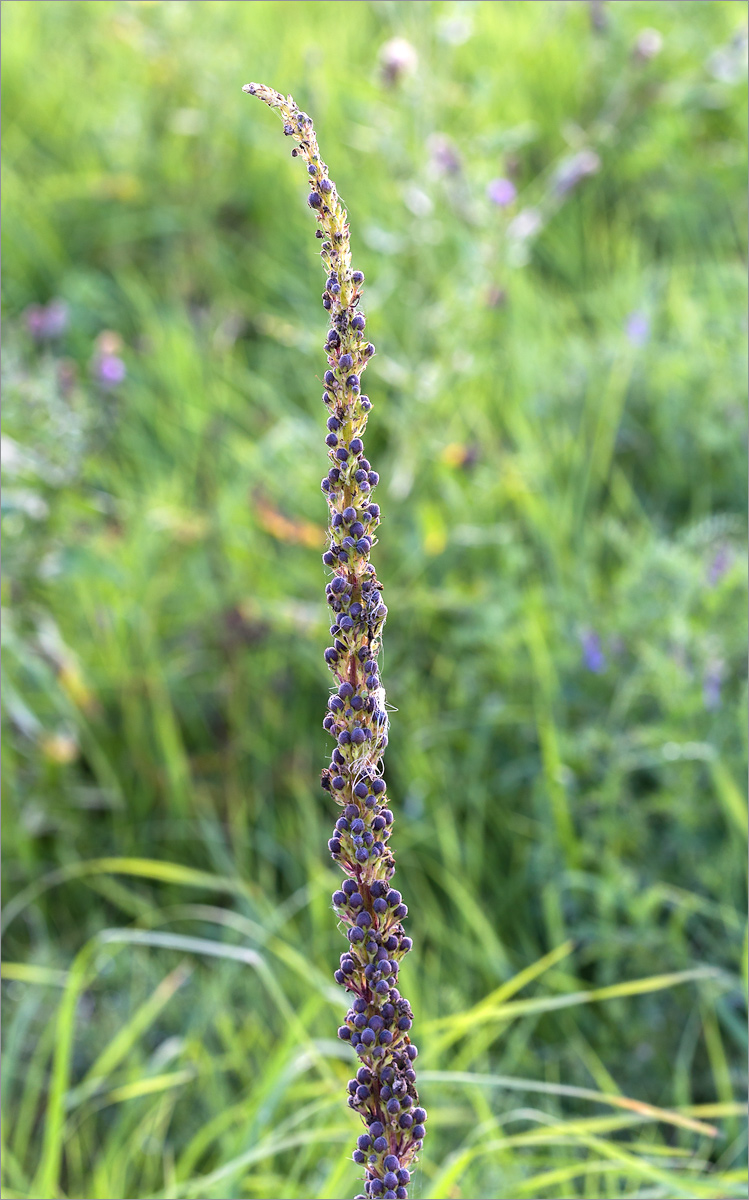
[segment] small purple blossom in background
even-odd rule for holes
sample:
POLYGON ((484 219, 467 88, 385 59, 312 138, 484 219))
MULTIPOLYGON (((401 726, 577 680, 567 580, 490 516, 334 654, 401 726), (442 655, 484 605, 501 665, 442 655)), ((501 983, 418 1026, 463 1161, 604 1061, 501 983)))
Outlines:
POLYGON ((123 382, 127 374, 126 366, 120 355, 123 343, 120 335, 112 331, 103 331, 96 340, 96 352, 92 361, 92 367, 94 378, 103 388, 107 389, 115 387, 123 382))
POLYGON ((104 355, 97 359, 95 368, 96 378, 103 387, 113 387, 123 382, 126 376, 126 368, 122 359, 115 355, 104 355))
POLYGON ((632 345, 638 347, 642 347, 648 342, 650 335, 650 322, 646 314, 640 311, 635 311, 628 316, 625 327, 626 336, 632 345))
POLYGON ((54 299, 45 306, 34 304, 28 307, 25 313, 26 325, 29 332, 35 340, 40 341, 58 338, 64 333, 67 327, 69 318, 69 311, 67 305, 63 300, 54 299))
POLYGON ((703 679, 703 701, 705 708, 709 711, 716 711, 721 706, 721 693, 722 685, 725 675, 725 665, 721 659, 712 659, 707 664, 703 679))
POLYGON ((599 674, 605 671, 607 663, 603 653, 599 635, 593 630, 588 629, 583 631, 580 638, 582 649, 582 658, 584 667, 592 673, 599 674))
POLYGON ((490 201, 499 207, 503 208, 507 207, 513 203, 517 196, 517 190, 513 182, 509 179, 500 177, 492 180, 487 186, 487 195, 490 201))
POLYGON ((710 587, 714 587, 718 584, 730 566, 732 559, 731 551, 727 545, 720 545, 716 551, 708 569, 707 576, 707 581, 710 587))
POLYGON ((593 149, 587 148, 581 150, 570 157, 561 162, 555 173, 553 185, 555 192, 560 196, 565 195, 577 186, 584 178, 594 175, 600 170, 601 162, 599 155, 593 149))
POLYGON ((397 84, 403 77, 413 74, 418 65, 418 56, 416 50, 405 38, 395 37, 383 45, 380 51, 379 59, 383 77, 385 82, 390 85, 397 84))

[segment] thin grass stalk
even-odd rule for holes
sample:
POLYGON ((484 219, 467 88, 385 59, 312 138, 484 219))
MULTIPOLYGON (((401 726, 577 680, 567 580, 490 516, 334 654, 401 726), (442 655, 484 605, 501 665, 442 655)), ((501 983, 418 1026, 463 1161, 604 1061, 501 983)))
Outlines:
POLYGON ((327 846, 346 877, 331 899, 348 944, 334 977, 351 996, 351 1006, 337 1036, 353 1046, 361 1064, 348 1085, 348 1104, 361 1115, 367 1130, 359 1136, 352 1158, 365 1168, 364 1196, 404 1197, 425 1133, 426 1111, 419 1106, 413 1064, 418 1052, 409 1035, 413 1019, 412 1008, 396 987, 401 961, 412 945, 401 924, 408 913, 399 891, 389 886, 396 866, 389 844, 393 823, 383 776, 383 756, 388 740, 388 718, 377 660, 387 611, 371 556, 381 512, 371 495, 380 479, 365 456, 363 438, 372 402, 361 390, 362 375, 375 350, 365 335, 366 320, 359 308, 364 275, 352 269, 348 216, 320 153, 311 119, 291 99, 262 84, 249 83, 242 90, 261 99, 281 116, 285 135, 297 142, 291 154, 305 161, 310 187, 307 203, 316 216, 326 279, 322 302, 331 319, 325 345, 328 363, 322 398, 328 413, 326 443, 331 466, 321 485, 329 507, 328 545, 322 559, 332 576, 326 587, 333 643, 323 654, 335 680, 323 725, 336 744, 320 782, 342 810, 327 846))

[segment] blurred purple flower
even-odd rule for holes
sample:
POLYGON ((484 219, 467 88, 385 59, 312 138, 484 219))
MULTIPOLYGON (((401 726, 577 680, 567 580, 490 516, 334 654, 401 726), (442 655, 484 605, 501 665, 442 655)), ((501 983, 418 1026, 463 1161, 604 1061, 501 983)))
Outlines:
POLYGON ((625 327, 626 336, 633 346, 640 347, 646 344, 649 339, 650 333, 650 322, 646 314, 640 311, 635 311, 628 316, 625 327))
POLYGON ((125 364, 119 356, 105 353, 96 358, 94 367, 97 380, 103 387, 108 388, 116 386, 124 381, 127 373, 125 364))
POLYGON ((707 663, 703 679, 703 700, 705 708, 709 711, 715 711, 720 707, 722 683, 725 675, 725 665, 721 659, 712 659, 707 663))
POLYGON ((517 190, 514 184, 510 179, 504 178, 497 178, 490 181, 487 187, 487 195, 490 200, 499 207, 503 208, 508 206, 513 203, 517 195, 517 190))
POLYGON ((427 145, 430 157, 430 164, 437 175, 457 175, 461 169, 461 160, 454 142, 443 133, 434 133, 428 140, 427 145))
POLYGON ((54 299, 45 306, 34 304, 27 308, 25 314, 27 328, 32 337, 38 341, 58 338, 63 334, 68 325, 69 311, 64 301, 58 299, 54 299))
POLYGON ((581 638, 583 664, 588 671, 599 674, 605 671, 607 663, 602 650, 600 638, 596 632, 588 629, 583 631, 581 638))
POLYGON ((709 586, 713 587, 717 585, 730 566, 732 556, 729 547, 725 545, 720 545, 716 551, 708 570, 707 579, 709 586))
POLYGON ((555 173, 553 186, 556 193, 561 196, 567 194, 584 178, 595 174, 599 171, 601 164, 600 156, 593 150, 589 148, 585 148, 561 162, 555 173))

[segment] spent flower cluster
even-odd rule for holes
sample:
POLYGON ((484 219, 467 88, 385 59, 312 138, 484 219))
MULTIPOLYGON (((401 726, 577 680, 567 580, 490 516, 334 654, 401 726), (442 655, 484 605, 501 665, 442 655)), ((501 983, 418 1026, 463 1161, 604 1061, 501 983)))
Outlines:
POLYGON ((359 1137, 353 1160, 365 1168, 365 1196, 406 1198, 410 1173, 425 1136, 426 1111, 419 1105, 413 1064, 418 1052, 409 1035, 414 1014, 397 986, 401 961, 413 944, 402 926, 408 910, 399 891, 390 885, 396 865, 389 844, 393 823, 382 772, 382 758, 388 739, 388 720, 377 660, 387 611, 370 557, 381 513, 371 495, 380 478, 365 456, 363 437, 372 402, 362 391, 362 375, 376 348, 366 339, 366 321, 359 309, 364 274, 352 269, 348 216, 319 152, 311 119, 287 97, 264 85, 252 83, 243 88, 280 113, 285 134, 297 143, 291 154, 305 161, 310 187, 308 202, 318 221, 317 236, 327 277, 321 302, 331 318, 325 344, 328 364, 322 398, 328 414, 326 443, 331 466, 321 485, 329 506, 328 545, 322 561, 333 573, 325 591, 332 616, 331 643, 323 655, 336 681, 323 724, 334 742, 330 764, 322 773, 322 785, 341 809, 328 849, 346 877, 331 899, 349 943, 334 977, 348 992, 352 1004, 337 1035, 355 1049, 360 1065, 348 1085, 348 1104, 362 1116, 366 1129, 359 1137))

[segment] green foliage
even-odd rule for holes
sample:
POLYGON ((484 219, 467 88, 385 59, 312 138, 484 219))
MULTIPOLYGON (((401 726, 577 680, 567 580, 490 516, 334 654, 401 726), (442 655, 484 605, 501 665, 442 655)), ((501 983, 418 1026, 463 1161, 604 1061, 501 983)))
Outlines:
POLYGON ((342 1197, 357 1188, 350 1148, 357 1122, 340 1101, 352 1054, 333 1039, 343 1003, 330 975, 342 944, 330 909, 329 800, 314 782, 326 756, 323 536, 322 278, 300 174, 285 157, 276 122, 240 93, 252 77, 289 91, 311 114, 351 219, 356 262, 365 271, 368 329, 379 350, 366 379, 374 404, 367 447, 378 470, 384 519, 375 558, 389 606, 382 670, 394 712, 387 763, 414 950, 405 969, 430 1129, 415 1194, 427 1197, 721 1197, 745 1194, 744 1047, 745 744, 745 150, 744 3, 417 3, 7 3, 3 4, 5 621, 5 1197, 342 1197), (68 304, 69 324, 60 338, 34 342, 23 310, 57 296, 68 304), (417 68, 387 83, 377 54, 396 35, 416 48, 417 68), (486 184, 511 175, 519 196, 507 209, 491 203, 486 184), (104 356, 125 362, 125 381, 106 387, 97 374, 104 356), (632 51, 646 26, 663 35, 656 57, 632 51))

